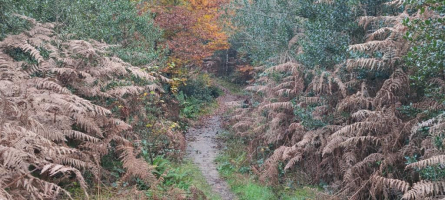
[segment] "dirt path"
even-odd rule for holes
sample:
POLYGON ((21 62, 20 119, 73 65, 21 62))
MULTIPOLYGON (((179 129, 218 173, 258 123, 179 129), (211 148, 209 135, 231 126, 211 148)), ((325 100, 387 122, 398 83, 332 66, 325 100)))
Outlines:
POLYGON ((200 126, 197 126, 188 130, 186 137, 188 143, 187 150, 187 156, 191 158, 195 164, 199 167, 207 181, 212 188, 214 192, 219 194, 223 200, 233 200, 238 198, 230 191, 230 188, 226 181, 221 178, 217 170, 217 165, 214 161, 218 155, 220 150, 216 137, 222 132, 221 123, 222 121, 221 116, 226 108, 225 103, 237 100, 236 96, 232 95, 224 88, 223 88, 225 95, 219 98, 218 97, 219 108, 214 115, 204 118, 200 126))

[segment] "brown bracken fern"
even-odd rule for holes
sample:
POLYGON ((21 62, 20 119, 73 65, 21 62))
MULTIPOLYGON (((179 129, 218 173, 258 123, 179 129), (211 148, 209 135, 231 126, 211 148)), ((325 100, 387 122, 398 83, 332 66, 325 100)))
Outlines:
MULTIPOLYGON (((252 160, 252 169, 259 175, 259 179, 268 184, 279 184, 280 169, 286 171, 298 170, 310 177, 314 184, 322 180, 330 184, 325 188, 331 193, 330 197, 344 199, 423 199, 443 197, 445 191, 443 178, 431 180, 419 175, 419 171, 426 169, 435 169, 443 171, 445 163, 443 134, 445 129, 444 105, 439 101, 429 98, 419 99, 410 91, 409 74, 405 67, 402 58, 411 46, 403 37, 407 28, 401 24, 403 19, 408 18, 413 19, 423 17, 416 13, 409 13, 405 11, 393 16, 362 16, 357 23, 370 33, 363 38, 364 42, 350 45, 348 50, 359 52, 364 57, 352 58, 341 64, 333 66, 324 66, 323 71, 318 67, 309 70, 297 62, 293 61, 268 68, 264 67, 256 69, 267 75, 258 78, 254 84, 245 89, 251 92, 251 102, 259 102, 258 106, 238 106, 231 121, 237 134, 251 137, 250 146, 276 146, 270 154, 259 153, 254 147, 251 154, 262 155, 268 158, 260 166, 252 160), (440 112, 436 117, 428 117, 421 113, 408 118, 399 112, 400 108, 411 103, 412 108, 440 112), (388 77, 376 80, 357 78, 356 70, 387 73, 388 77), (295 114, 305 109, 310 120, 318 120, 326 123, 321 126, 314 126, 295 114), (415 154, 419 160, 406 164, 408 158, 413 158, 415 154), (272 78, 276 74, 280 74, 280 80, 272 78), (376 57, 377 52, 382 56, 376 57)), ((445 81, 441 78, 434 78, 430 83, 443 91, 445 81)), ((399 7, 403 1, 390 1, 385 5, 399 7)), ((317 3, 325 3, 333 1, 317 1, 317 3)))
MULTIPOLYGON (((104 48, 108 45, 93 41, 84 41, 74 40, 62 41, 52 32, 53 24, 41 24, 34 21, 32 29, 18 35, 10 35, 0 43, 0 199, 54 199, 63 194, 70 199, 70 194, 62 187, 64 182, 76 180, 88 198, 88 187, 83 176, 86 171, 90 172, 96 181, 100 181, 105 173, 100 164, 101 157, 108 154, 112 143, 116 146, 126 172, 124 179, 138 177, 150 184, 157 180, 152 173, 153 167, 139 157, 140 149, 133 145, 138 139, 132 132, 132 126, 124 121, 125 116, 113 114, 108 108, 101 106, 100 101, 94 102, 84 99, 86 96, 101 99, 114 97, 125 107, 135 96, 152 91, 154 97, 163 91, 159 85, 160 79, 169 80, 154 73, 150 73, 142 67, 135 67, 115 57, 106 57, 104 48), (14 60, 7 52, 12 48, 18 48, 38 62, 31 71, 24 68, 28 63, 14 60), (111 82, 131 76, 140 78, 152 83, 145 86, 119 86, 111 88, 107 87, 111 82), (49 57, 44 58, 39 49, 45 49, 51 52, 49 57), (76 143, 74 147, 68 143, 76 143)), ((179 138, 182 134, 169 134, 178 143, 177 148, 183 148, 183 139, 179 138)), ((139 107, 134 110, 144 110, 139 107)))

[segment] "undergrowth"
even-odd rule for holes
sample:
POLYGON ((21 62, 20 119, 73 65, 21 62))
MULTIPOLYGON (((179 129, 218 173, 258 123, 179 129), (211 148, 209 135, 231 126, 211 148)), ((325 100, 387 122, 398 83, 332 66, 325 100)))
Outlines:
MULTIPOLYGON (((213 200, 219 200, 221 199, 217 194, 213 193, 211 187, 206 180, 199 168, 189 160, 184 160, 180 162, 175 162, 171 161, 161 156, 159 156, 154 159, 154 166, 155 168, 154 173, 160 181, 156 188, 152 188, 140 190, 144 188, 143 184, 138 186, 139 192, 132 193, 127 190, 126 193, 121 193, 121 190, 115 185, 111 187, 103 187, 89 198, 93 200, 118 199, 132 199, 136 198, 141 199, 178 199, 176 198, 182 199, 184 198, 196 200, 204 199, 213 200)), ((86 199, 80 187, 74 187, 69 191, 73 194, 73 198, 77 200, 86 199)))
POLYGON ((226 78, 213 78, 214 84, 216 84, 224 88, 225 88, 231 93, 235 95, 243 95, 244 93, 243 89, 239 86, 241 85, 232 82, 226 78))
POLYGON ((221 198, 213 193, 211 186, 207 182, 205 178, 201 172, 198 167, 189 160, 185 160, 181 162, 172 162, 166 159, 158 156, 155 160, 156 172, 159 177, 163 176, 163 183, 159 184, 157 188, 147 190, 147 195, 149 199, 156 197, 168 197, 170 195, 173 188, 178 188, 184 191, 189 197, 193 197, 194 190, 201 191, 204 195, 198 197, 198 199, 205 199, 218 200, 221 198))
POLYGON ((226 179, 232 190, 239 198, 241 200, 301 200, 310 199, 315 197, 315 189, 296 184, 282 184, 275 186, 267 186, 261 183, 249 166, 248 156, 245 151, 248 147, 244 142, 244 140, 228 132, 222 133, 220 138, 226 142, 226 146, 223 152, 216 160, 218 164, 218 170, 221 176, 226 179))
POLYGON ((213 84, 212 84, 208 75, 204 74, 205 75, 200 75, 195 79, 189 79, 182 85, 178 89, 180 91, 176 94, 176 98, 179 102, 180 108, 181 106, 180 114, 182 118, 196 119, 204 115, 211 113, 213 108, 217 107, 217 103, 215 99, 223 94, 223 91, 213 84))

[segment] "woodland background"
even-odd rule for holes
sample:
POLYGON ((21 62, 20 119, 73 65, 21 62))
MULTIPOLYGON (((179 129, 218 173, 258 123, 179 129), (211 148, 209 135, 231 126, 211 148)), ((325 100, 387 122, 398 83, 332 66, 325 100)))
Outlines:
POLYGON ((243 188, 239 195, 241 199, 250 199, 248 193, 270 192, 272 197, 280 199, 299 199, 298 193, 304 186, 309 198, 352 199, 440 199, 445 197, 444 110, 445 68, 445 2, 438 0, 372 0, 130 0, 0 0, 0 199, 105 198, 203 199, 211 198, 186 169, 190 164, 183 160, 185 145, 184 133, 192 122, 208 112, 222 92, 220 83, 214 82, 215 76, 246 88, 242 93, 247 99, 235 103, 227 116, 226 150, 219 160, 221 174, 229 180, 248 176, 255 186, 244 188, 233 183, 232 189, 243 188))

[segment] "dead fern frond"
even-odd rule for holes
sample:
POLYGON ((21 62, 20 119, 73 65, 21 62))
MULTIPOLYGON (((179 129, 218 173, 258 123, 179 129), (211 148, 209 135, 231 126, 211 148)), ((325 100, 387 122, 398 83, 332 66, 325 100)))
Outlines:
POLYGON ((362 133, 365 133, 373 131, 376 132, 387 132, 388 128, 385 124, 381 122, 365 121, 363 122, 359 122, 349 125, 345 126, 338 131, 334 133, 331 137, 344 136, 349 137, 359 135, 362 133))
POLYGON ((374 144, 376 145, 380 143, 380 139, 376 137, 372 136, 363 136, 359 137, 353 137, 349 138, 345 141, 339 144, 341 145, 339 146, 346 147, 344 148, 348 147, 353 146, 360 142, 363 143, 367 141, 368 141, 372 144, 374 144))
POLYGON ((394 0, 392 1, 384 3, 387 5, 394 6, 402 6, 404 4, 405 0, 394 0))
POLYGON ((140 68, 136 67, 127 67, 127 69, 131 71, 131 73, 135 75, 137 77, 145 79, 149 81, 154 81, 158 79, 156 78, 140 68))
POLYGON ((134 148, 128 145, 122 145, 118 147, 118 150, 122 152, 120 156, 120 160, 121 159, 123 163, 123 167, 127 170, 126 174, 122 179, 126 179, 132 176, 140 177, 148 183, 153 184, 151 183, 156 183, 157 179, 152 173, 153 167, 143 160, 139 159, 136 158, 134 152, 133 154, 134 148))
POLYGON ((423 110, 429 110, 436 111, 445 109, 445 105, 435 100, 431 99, 425 99, 420 102, 411 104, 413 108, 415 108, 423 110))
POLYGON ((46 89, 50 90, 63 94, 69 94, 71 93, 67 88, 63 87, 56 83, 48 80, 42 79, 39 79, 35 80, 36 87, 40 89, 46 89))
POLYGON ((109 94, 118 97, 122 97, 127 94, 132 95, 137 95, 141 94, 144 90, 144 87, 138 86, 126 86, 117 88, 114 89, 106 92, 109 94))
POLYGON ((298 155, 294 157, 290 160, 289 160, 284 169, 285 171, 291 168, 296 165, 296 163, 301 161, 303 158, 302 154, 298 154, 298 155))
POLYGON ((66 130, 62 132, 64 133, 63 134, 70 138, 81 140, 92 142, 98 142, 101 140, 97 138, 86 134, 79 131, 71 130, 66 130))
POLYGON ((294 73, 292 74, 298 73, 298 71, 301 67, 301 65, 297 63, 292 62, 289 62, 282 64, 271 67, 264 71, 269 73, 274 71, 289 72, 294 73))
POLYGON ((347 96, 347 87, 343 82, 338 76, 334 76, 333 80, 338 86, 340 90, 343 97, 344 98, 348 97, 347 96))
POLYGON ((76 168, 77 169, 83 169, 87 167, 87 162, 85 162, 81 160, 68 157, 60 156, 62 157, 58 156, 54 161, 54 163, 58 164, 71 166, 76 168))
POLYGON ((384 40, 382 41, 371 41, 364 43, 352 45, 349 46, 349 50, 354 51, 366 52, 371 51, 371 52, 388 48, 389 46, 393 46, 396 44, 391 40, 384 40))
POLYGON ((373 58, 361 58, 359 59, 348 59, 347 64, 348 71, 349 70, 351 70, 359 68, 366 68, 372 70, 385 70, 386 61, 380 60, 373 58))
POLYGON ((400 180, 395 179, 391 179, 383 177, 376 175, 375 175, 371 177, 371 181, 375 184, 381 184, 385 186, 386 187, 393 188, 403 192, 407 192, 409 190, 410 186, 411 185, 407 182, 400 180))
POLYGON ((276 110, 281 108, 284 109, 292 109, 293 107, 292 103, 290 102, 274 102, 276 103, 271 103, 263 106, 260 108, 261 110, 265 109, 269 109, 276 110))
POLYGON ((342 100, 341 101, 341 102, 337 104, 337 111, 343 112, 347 111, 352 112, 364 109, 368 109, 371 107, 372 103, 372 98, 368 97, 361 92, 360 91, 355 94, 349 96, 342 100))
POLYGON ((85 181, 82 176, 80 171, 74 168, 56 164, 48 164, 44 166, 43 166, 40 172, 40 174, 42 174, 48 171, 48 172, 50 176, 54 176, 59 173, 65 174, 66 172, 70 172, 74 173, 81 187, 84 191, 84 192, 88 199, 87 186, 87 185, 85 181))
POLYGON ((426 159, 416 162, 409 164, 406 167, 406 169, 411 168, 415 168, 422 169, 427 167, 430 166, 439 165, 437 164, 444 165, 445 163, 445 155, 437 155, 439 156, 434 156, 430 158, 426 159))
POLYGON ((306 97, 302 96, 298 99, 301 99, 299 100, 307 104, 316 104, 320 103, 323 104, 324 102, 323 98, 319 97, 306 97))
POLYGON ((384 27, 382 28, 381 28, 366 36, 368 41, 371 41, 377 38, 381 37, 389 32, 391 32, 395 30, 389 27, 384 27))
POLYGON ((39 51, 34 47, 25 41, 24 40, 22 44, 17 47, 21 49, 25 52, 29 52, 33 58, 34 58, 39 62, 37 63, 42 63, 44 60, 45 59, 41 56, 39 51))
POLYGON ((87 117, 79 114, 75 114, 72 116, 74 119, 76 124, 88 133, 92 133, 100 137, 103 137, 103 135, 102 131, 98 125, 90 118, 87 117))
POLYGON ((377 93, 376 96, 373 101, 373 105, 376 107, 381 107, 387 104, 395 103, 398 99, 397 94, 409 90, 409 79, 407 75, 400 69, 397 69, 391 76, 391 78, 386 80, 381 88, 377 93))
POLYGON ((421 181, 419 182, 414 184, 411 190, 407 191, 403 196, 402 199, 406 200, 417 199, 421 199, 432 196, 439 195, 443 195, 445 192, 445 182, 437 182, 421 181))
POLYGON ((363 16, 359 18, 358 24, 364 27, 365 28, 367 28, 368 24, 372 22, 380 21, 383 23, 388 25, 389 24, 394 23, 401 18, 398 16, 363 16))
POLYGON ((357 121, 362 121, 366 119, 372 115, 375 115, 376 113, 375 111, 365 110, 360 110, 352 114, 352 118, 356 120, 357 121))
POLYGON ((344 137, 339 136, 341 137, 336 137, 330 140, 328 143, 323 149, 322 153, 322 157, 323 157, 327 154, 333 153, 335 149, 339 148, 341 143, 345 141, 348 138, 344 137))

